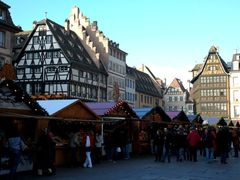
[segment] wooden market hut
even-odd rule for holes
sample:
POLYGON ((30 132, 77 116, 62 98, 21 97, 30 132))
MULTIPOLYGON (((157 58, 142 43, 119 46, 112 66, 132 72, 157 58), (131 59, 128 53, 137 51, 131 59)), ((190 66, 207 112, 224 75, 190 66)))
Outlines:
POLYGON ((228 124, 228 127, 233 128, 234 126, 233 120, 232 122, 231 120, 228 124))
POLYGON ((200 114, 197 114, 193 120, 191 122, 193 125, 198 126, 202 126, 203 120, 200 114))
MULTIPOLYGON (((17 85, 14 81, 10 80, 5 80, 0 83, 0 126, 1 134, 4 134, 6 139, 7 138, 12 129, 16 127, 24 141, 28 145, 29 149, 29 153, 25 154, 26 158, 23 158, 22 162, 19 166, 18 171, 31 170, 33 166, 32 152, 31 150, 34 145, 36 138, 36 131, 41 125, 43 118, 47 117, 47 113, 42 107, 17 85)), ((5 168, 4 164, 5 162, 1 159, 2 163, 2 168, 0 174, 5 173, 5 168)), ((7 151, 0 157, 6 159, 4 160, 8 159, 7 151)), ((6 169, 7 173, 9 171, 6 169)))
MULTIPOLYGON (((99 116, 101 116, 103 120, 103 126, 105 146, 109 141, 116 143, 116 141, 122 141, 122 142, 128 139, 133 142, 135 141, 135 135, 137 131, 137 124, 139 120, 139 118, 137 115, 129 105, 124 101, 121 101, 117 102, 87 102, 86 105, 99 116)), ((132 152, 134 153, 134 149, 132 152)))
POLYGON ((240 125, 239 121, 238 121, 235 126, 238 128, 240 128, 240 125))
POLYGON ((147 120, 153 123, 166 124, 167 124, 171 123, 171 119, 160 106, 157 106, 153 108, 141 118, 144 120, 147 120))
POLYGON ((179 114, 172 119, 172 123, 175 124, 189 125, 190 123, 190 122, 184 111, 180 111, 179 114))
MULTIPOLYGON (((56 147, 56 152, 55 165, 66 165, 68 162, 69 164, 70 150, 68 145, 70 132, 71 133, 81 132, 81 137, 84 137, 85 130, 90 130, 94 131, 101 127, 102 122, 100 117, 98 116, 87 106, 81 100, 77 99, 58 99, 56 100, 38 100, 38 102, 49 114, 51 118, 49 121, 49 125, 54 135, 58 137, 59 141, 56 147)), ((84 147, 84 139, 78 153, 83 155, 78 157, 78 161, 83 161, 84 147)))
POLYGON ((156 106, 152 108, 142 116, 141 121, 141 125, 139 126, 143 128, 139 130, 138 141, 134 144, 136 144, 136 149, 138 149, 138 153, 149 153, 151 148, 151 139, 154 135, 158 128, 163 127, 165 127, 171 123, 171 119, 160 106, 156 106))
POLYGON ((217 123, 216 125, 219 126, 227 126, 227 124, 223 117, 221 117, 217 123))
POLYGON ((148 124, 148 129, 143 131, 148 131, 148 133, 150 136, 151 132, 155 132, 159 127, 165 127, 171 123, 171 119, 160 106, 156 106, 154 107, 142 117, 142 119, 143 123, 148 124))

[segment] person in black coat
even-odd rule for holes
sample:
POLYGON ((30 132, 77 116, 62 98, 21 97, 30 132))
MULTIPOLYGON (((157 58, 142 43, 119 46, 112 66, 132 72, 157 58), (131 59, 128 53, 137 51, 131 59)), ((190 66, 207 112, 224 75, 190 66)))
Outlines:
POLYGON ((162 129, 158 129, 155 135, 154 140, 155 158, 155 162, 160 161, 161 161, 162 156, 163 152, 164 140, 164 134, 162 129))
POLYGON ((226 159, 228 154, 229 146, 229 131, 227 127, 221 127, 218 132, 217 135, 217 148, 220 156, 220 160, 222 164, 227 164, 226 159))

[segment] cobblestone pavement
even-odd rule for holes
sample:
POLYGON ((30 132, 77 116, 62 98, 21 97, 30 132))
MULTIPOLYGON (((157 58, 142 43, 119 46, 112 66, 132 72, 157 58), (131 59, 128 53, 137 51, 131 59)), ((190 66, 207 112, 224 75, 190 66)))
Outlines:
POLYGON ((54 176, 36 177, 31 174, 19 174, 18 180, 40 179, 49 180, 53 179, 62 180, 72 180, 76 179, 93 180, 157 180, 204 180, 208 179, 219 180, 240 180, 240 158, 228 158, 228 164, 221 164, 218 159, 210 163, 208 163, 201 157, 198 158, 198 162, 182 161, 184 162, 176 162, 175 157, 172 158, 172 162, 170 163, 154 162, 154 156, 140 156, 127 160, 120 160, 115 163, 108 161, 104 161, 100 164, 94 165, 94 168, 84 168, 80 167, 72 168, 57 168, 57 174, 54 176))

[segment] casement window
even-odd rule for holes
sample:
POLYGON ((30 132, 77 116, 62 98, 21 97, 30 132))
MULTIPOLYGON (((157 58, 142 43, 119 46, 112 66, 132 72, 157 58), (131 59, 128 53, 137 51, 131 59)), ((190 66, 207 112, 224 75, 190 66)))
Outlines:
POLYGON ((33 36, 33 44, 38 44, 39 43, 39 39, 38 36, 33 36))
POLYGON ((52 52, 46 52, 46 58, 50 59, 52 56, 52 52))
POLYGON ((39 53, 34 53, 34 59, 39 59, 39 53))
POLYGON ((60 72, 64 72, 68 71, 68 67, 66 66, 60 66, 59 69, 60 72))
POLYGON ((53 41, 52 35, 47 35, 46 38, 46 42, 47 44, 51 44, 53 41))
POLYGON ((6 11, 2 9, 0 9, 0 20, 4 20, 5 22, 6 18, 6 11))
POLYGON ((47 28, 43 25, 44 26, 40 26, 39 29, 39 35, 41 36, 45 36, 46 34, 46 29, 44 28, 47 28))
POLYGON ((61 55, 60 51, 54 51, 53 53, 53 57, 56 58, 60 57, 61 55))
POLYGON ((54 67, 47 67, 46 71, 47 69, 47 72, 51 73, 55 72, 56 68, 54 67))
POLYGON ((32 60, 33 58, 33 53, 29 52, 31 53, 27 53, 27 59, 28 59, 32 60))
POLYGON ((5 48, 6 44, 6 33, 4 31, 0 31, 0 47, 5 48))
POLYGON ((23 68, 18 68, 17 70, 17 74, 24 74, 25 73, 25 69, 23 68))
POLYGON ((41 84, 35 84, 35 93, 40 93, 41 91, 41 84))

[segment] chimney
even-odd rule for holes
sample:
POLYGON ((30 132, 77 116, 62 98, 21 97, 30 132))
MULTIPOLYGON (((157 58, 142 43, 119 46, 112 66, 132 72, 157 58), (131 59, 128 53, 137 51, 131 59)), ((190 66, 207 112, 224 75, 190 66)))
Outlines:
POLYGON ((66 19, 64 25, 65 30, 68 31, 69 31, 70 28, 69 27, 70 22, 68 21, 70 20, 66 19))
POLYGON ((142 68, 141 71, 144 72, 145 72, 145 66, 146 65, 142 64, 142 68))
POLYGON ((33 28, 34 30, 37 24, 37 21, 33 21, 33 28))
POLYGON ((95 31, 98 30, 97 21, 93 21, 92 26, 92 27, 95 31))

